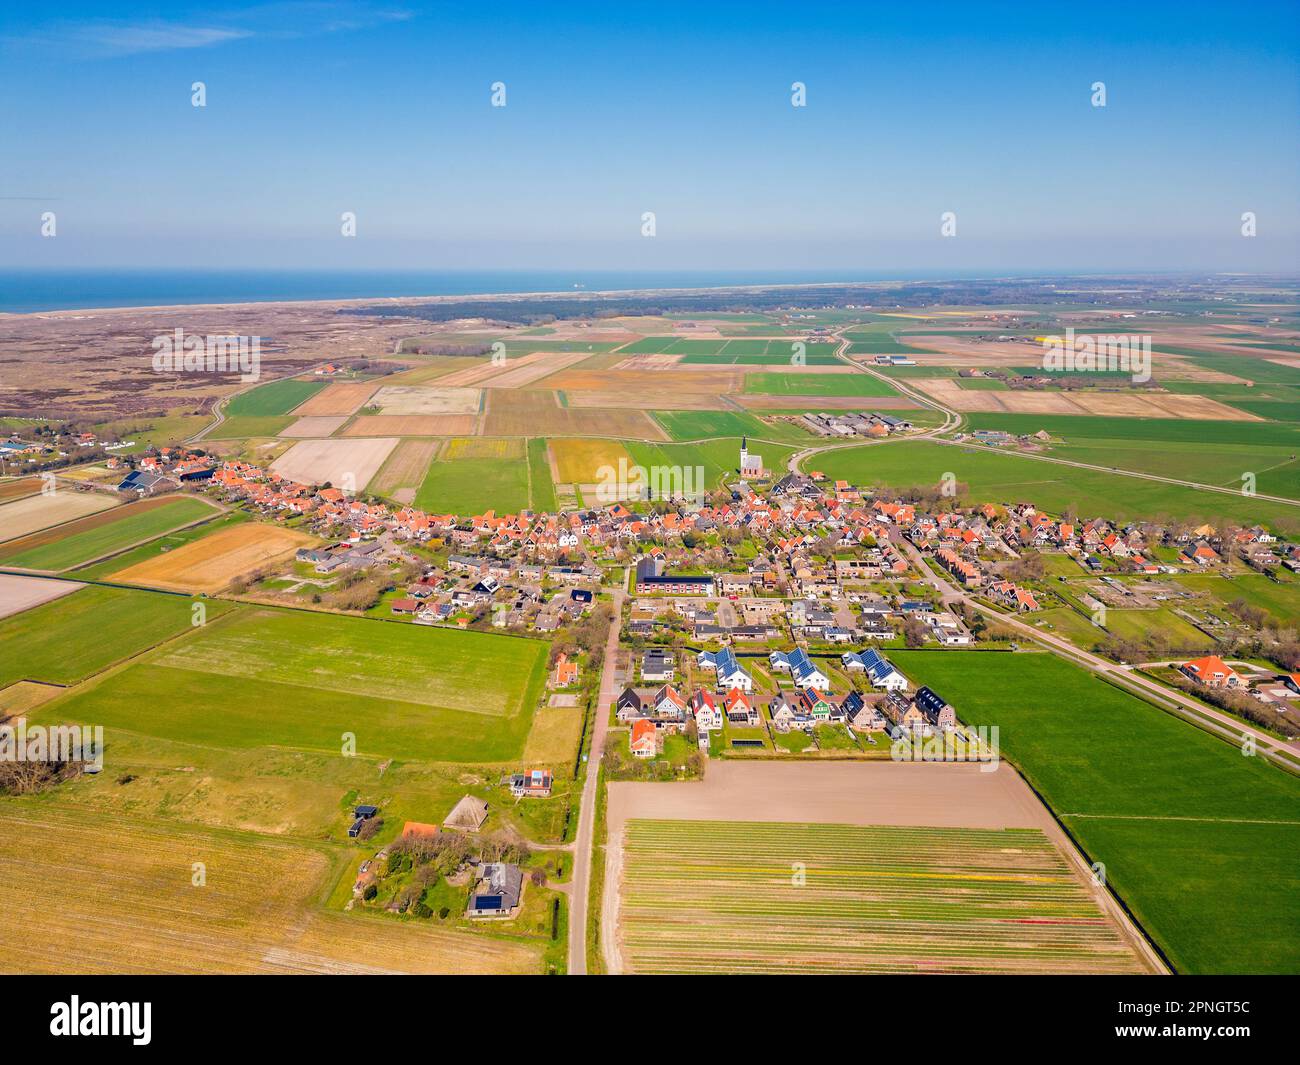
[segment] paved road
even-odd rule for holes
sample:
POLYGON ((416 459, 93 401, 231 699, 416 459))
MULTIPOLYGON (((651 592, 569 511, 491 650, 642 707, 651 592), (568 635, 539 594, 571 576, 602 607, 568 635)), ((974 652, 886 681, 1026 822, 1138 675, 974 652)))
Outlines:
POLYGON ((582 794, 578 830, 575 842, 573 874, 570 897, 568 971, 572 975, 586 975, 586 933, 599 772, 608 725, 609 707, 616 697, 616 663, 627 574, 624 570, 622 583, 613 593, 614 616, 607 641, 601 682, 597 703, 593 711, 595 717, 589 761, 582 794))
MULTIPOLYGON (((793 473, 799 472, 802 463, 810 456, 847 447, 857 447, 868 445, 886 444, 897 439, 913 440, 932 437, 959 427, 962 421, 961 415, 944 407, 936 401, 897 379, 888 377, 871 368, 848 357, 847 353, 850 342, 845 338, 836 334, 840 342, 835 353, 838 359, 859 372, 875 377, 903 395, 924 407, 935 410, 944 415, 945 420, 940 426, 920 432, 909 433, 899 438, 889 437, 878 439, 856 437, 803 449, 791 455, 787 461, 787 469, 793 473)), ((864 398, 862 407, 870 408, 869 398, 864 398)))
POLYGON ((1300 769, 1300 741, 1285 741, 1267 734, 1215 708, 1206 706, 1174 689, 1166 687, 1136 671, 1134 667, 1117 664, 1078 647, 1062 637, 1040 630, 1013 616, 1001 613, 976 601, 961 590, 932 572, 915 546, 900 535, 895 541, 910 557, 927 582, 938 591, 946 607, 965 602, 975 610, 1100 676, 1104 676, 1159 700, 1181 716, 1220 737, 1239 746, 1246 735, 1253 736, 1260 755, 1293 769, 1300 769))

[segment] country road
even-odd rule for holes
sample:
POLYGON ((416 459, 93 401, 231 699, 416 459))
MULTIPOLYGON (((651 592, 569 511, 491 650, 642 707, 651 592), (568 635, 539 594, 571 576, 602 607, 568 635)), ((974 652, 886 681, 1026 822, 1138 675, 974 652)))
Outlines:
POLYGON ((628 573, 625 569, 619 587, 613 591, 614 615, 607 640, 601 681, 596 704, 592 711, 594 719, 587 771, 582 793, 578 828, 574 848, 573 878, 571 883, 569 924, 568 972, 572 975, 586 975, 586 939, 597 798, 598 794, 600 769, 608 726, 609 708, 615 698, 617 654, 628 573))

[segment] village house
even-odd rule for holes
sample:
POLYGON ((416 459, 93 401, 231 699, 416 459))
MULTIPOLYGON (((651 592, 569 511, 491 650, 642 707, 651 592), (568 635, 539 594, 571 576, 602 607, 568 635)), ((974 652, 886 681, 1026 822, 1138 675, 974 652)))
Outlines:
POLYGON ((850 672, 864 672, 874 687, 891 691, 905 691, 909 685, 906 677, 887 659, 872 647, 860 651, 844 653, 842 659, 845 669, 850 672))
POLYGON ((814 664, 804 648, 796 648, 790 652, 776 651, 769 655, 770 668, 775 672, 789 674, 797 687, 815 689, 821 691, 829 691, 831 686, 830 678, 814 664))
POLYGON ((1193 680, 1208 687, 1218 689, 1232 689, 1238 687, 1241 683, 1240 675, 1217 656, 1212 655, 1188 662, 1179 667, 1179 671, 1193 680))
POLYGON ((956 725, 955 710, 944 699, 931 689, 923 686, 917 690, 914 704, 921 712, 930 726, 945 731, 955 729, 956 725))
POLYGON ((569 659, 567 653, 561 652, 557 658, 554 672, 553 681, 554 687, 566 687, 577 682, 579 675, 579 666, 577 662, 569 659))
POLYGON ((477 882, 472 892, 466 913, 470 918, 486 918, 507 919, 514 916, 522 897, 524 881, 522 870, 518 865, 502 863, 486 863, 479 866, 477 873, 477 882))
POLYGON ((530 797, 545 798, 551 795, 553 780, 551 769, 535 769, 528 772, 513 773, 510 779, 510 790, 512 795, 516 797, 530 797))
POLYGON ((643 718, 633 722, 630 737, 630 751, 633 757, 645 759, 653 758, 656 754, 658 749, 657 731, 653 722, 643 718))
POLYGON ((753 679, 739 664, 733 651, 727 647, 717 651, 703 651, 697 657, 697 666, 715 672, 717 676, 718 689, 738 688, 746 692, 753 691, 753 679))
POLYGON ((750 727, 756 727, 762 722, 757 705, 747 693, 738 688, 731 688, 723 698, 723 708, 726 719, 731 724, 750 727))
POLYGON ((718 705, 718 701, 714 694, 706 689, 699 689, 692 695, 689 704, 697 726, 700 731, 718 730, 722 728, 723 722, 722 712, 718 705))

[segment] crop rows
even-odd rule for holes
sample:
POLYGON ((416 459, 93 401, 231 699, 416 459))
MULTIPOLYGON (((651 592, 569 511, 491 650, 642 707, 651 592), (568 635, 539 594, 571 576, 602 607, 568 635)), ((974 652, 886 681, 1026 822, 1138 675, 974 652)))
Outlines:
POLYGON ((633 820, 627 825, 620 910, 621 949, 629 967, 638 972, 1135 972, 1141 969, 1132 949, 1055 847, 1040 831, 633 820))

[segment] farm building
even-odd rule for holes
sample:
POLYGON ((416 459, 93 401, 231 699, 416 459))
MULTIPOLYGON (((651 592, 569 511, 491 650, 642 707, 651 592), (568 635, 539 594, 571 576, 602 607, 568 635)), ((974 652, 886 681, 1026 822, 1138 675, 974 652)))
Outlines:
POLYGON ((488 804, 483 800, 471 795, 465 795, 456 805, 443 822, 444 827, 459 831, 477 831, 488 817, 488 804))

